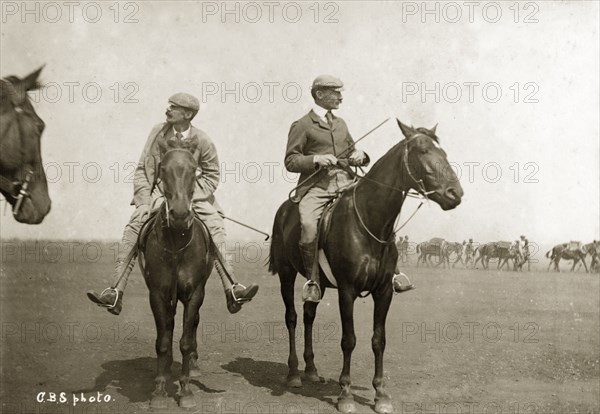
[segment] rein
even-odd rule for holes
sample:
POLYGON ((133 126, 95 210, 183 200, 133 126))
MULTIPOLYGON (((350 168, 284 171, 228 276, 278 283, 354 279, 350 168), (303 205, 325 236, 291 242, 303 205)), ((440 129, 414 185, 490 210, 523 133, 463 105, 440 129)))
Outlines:
MULTIPOLYGON (((402 203, 404 202, 407 196, 424 199, 428 202, 429 200, 428 195, 433 193, 436 191, 427 191, 422 179, 417 180, 410 170, 408 162, 408 155, 409 151, 408 147, 408 143, 419 136, 427 136, 419 132, 406 140, 403 155, 404 164, 409 176, 417 185, 419 187, 416 194, 410 193, 410 189, 406 190, 389 185, 367 177, 365 175, 361 176, 356 173, 351 172, 360 179, 368 181, 390 189, 394 191, 398 191, 402 193, 402 203)), ((355 213, 356 214, 363 229, 376 241, 381 244, 391 244, 395 241, 388 241, 380 239, 369 230, 362 218, 356 204, 356 186, 353 187, 353 205, 355 213)), ((406 225, 416 214, 423 204, 422 200, 415 210, 401 226, 393 229, 392 233, 396 233, 406 225)))
MULTIPOLYGON (((13 181, 2 175, 0 175, 0 188, 16 201, 13 209, 13 215, 16 216, 19 212, 24 198, 30 197, 30 193, 27 191, 33 176, 33 172, 29 167, 25 171, 25 177, 23 181, 13 181)), ((20 117, 24 112, 24 111, 21 105, 17 100, 17 92, 13 84, 7 79, 2 79, 8 88, 10 100, 13 108, 16 114, 16 120, 18 129, 20 145, 20 149, 24 159, 24 151, 22 127, 20 117)))
MULTIPOLYGON (((189 239, 184 246, 176 250, 169 250, 165 246, 164 251, 175 256, 180 253, 187 249, 193 240, 195 235, 193 223, 193 219, 189 228, 191 229, 189 239)), ((166 226, 163 225, 163 227, 167 227, 168 229, 172 229, 170 225, 169 211, 168 206, 168 202, 166 198, 163 204, 165 206, 165 210, 166 226)), ((175 245, 172 234, 170 232, 169 234, 170 243, 173 247, 175 245)), ((190 206, 191 209, 191 203, 190 206)))

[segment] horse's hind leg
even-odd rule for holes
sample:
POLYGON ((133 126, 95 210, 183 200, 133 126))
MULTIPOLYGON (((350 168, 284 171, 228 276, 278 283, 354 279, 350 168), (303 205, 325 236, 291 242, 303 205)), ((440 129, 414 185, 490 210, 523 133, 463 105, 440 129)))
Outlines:
POLYGON ((393 408, 390 396, 385 389, 383 374, 383 357, 385 349, 386 340, 385 323, 387 315, 392 298, 392 289, 385 289, 383 292, 373 293, 374 307, 374 323, 372 341, 372 347, 375 358, 375 373, 372 382, 376 392, 375 399, 375 411, 381 414, 393 413, 393 408))
POLYGON ((151 403, 151 408, 163 409, 167 407, 166 378, 170 373, 170 369, 173 359, 172 350, 172 346, 174 323, 174 312, 168 300, 164 298, 161 292, 150 292, 150 302, 154 317, 157 331, 157 337, 155 346, 157 355, 157 375, 155 379, 155 389, 152 394, 151 403))
POLYGON ((197 288, 190 299, 184 304, 183 327, 183 331, 180 343, 180 350, 182 354, 182 370, 180 380, 180 396, 179 405, 184 408, 190 408, 196 405, 190 385, 190 370, 192 358, 195 357, 194 363, 197 361, 197 352, 196 331, 199 320, 199 310, 204 298, 204 288, 197 288))
POLYGON ((278 272, 280 280, 280 290, 285 307, 285 321, 288 332, 289 343, 288 374, 286 381, 289 387, 301 387, 302 385, 299 371, 298 370, 298 362, 295 339, 296 326, 297 322, 297 315, 294 304, 294 287, 296 276, 296 272, 289 266, 280 266, 282 267, 278 272))
POLYGON ((341 345, 343 353, 343 368, 339 379, 339 383, 342 389, 338 399, 338 410, 344 413, 351 413, 356 412, 356 408, 353 396, 351 390, 351 378, 350 374, 351 362, 351 356, 356 344, 356 339, 353 320, 353 309, 355 298, 351 292, 339 290, 339 304, 342 323, 342 338, 341 345))
MULTIPOLYGON (((303 355, 305 363, 305 379, 315 382, 319 382, 320 380, 314 361, 313 342, 313 325, 316 314, 318 303, 312 302, 305 302, 303 308, 304 337, 305 340, 304 345, 304 353, 303 355)), ((323 298, 326 290, 323 286, 322 291, 322 296, 323 298)))

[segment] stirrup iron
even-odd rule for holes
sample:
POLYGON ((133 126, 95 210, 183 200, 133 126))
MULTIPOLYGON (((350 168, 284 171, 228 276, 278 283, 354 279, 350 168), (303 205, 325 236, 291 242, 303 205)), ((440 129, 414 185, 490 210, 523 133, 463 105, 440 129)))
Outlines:
POLYGON ((105 289, 101 292, 100 296, 103 296, 105 292, 110 291, 114 291, 116 296, 115 299, 114 303, 112 305, 106 304, 102 304, 98 303, 97 305, 101 307, 104 307, 110 309, 114 309, 116 306, 120 295, 118 290, 112 287, 110 287, 105 289))
POLYGON ((392 277, 392 282, 394 294, 397 294, 414 289, 415 287, 410 280, 407 275, 402 272, 397 273, 399 274, 394 274, 393 279, 392 277), (399 278, 403 278, 407 281, 406 285, 404 285, 400 282, 399 278), (394 286, 396 283, 399 287, 401 289, 397 292, 394 286))
POLYGON ((233 289, 237 286, 240 286, 241 288, 246 289, 246 286, 243 285, 238 282, 237 282, 233 284, 232 285, 230 289, 233 299, 235 303, 243 303, 241 304, 248 302, 252 300, 252 298, 240 298, 236 297, 235 290, 233 289))

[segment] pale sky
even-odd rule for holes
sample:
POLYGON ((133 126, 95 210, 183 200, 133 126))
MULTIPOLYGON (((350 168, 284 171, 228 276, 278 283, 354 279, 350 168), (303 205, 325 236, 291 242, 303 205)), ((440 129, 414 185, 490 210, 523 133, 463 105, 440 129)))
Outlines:
MULTIPOLYGON (((22 2, 2 2, 1 74, 23 76, 45 63, 42 79, 47 88, 34 95, 35 107, 47 125, 42 144, 53 210, 40 226, 17 224, 2 201, 1 238, 119 239, 131 213, 132 183, 127 179, 153 125, 163 122, 168 97, 179 90, 194 94, 201 100, 201 110, 193 123, 215 140, 222 167, 222 181, 216 195, 227 214, 270 233, 275 212, 296 181, 284 173, 283 158, 290 124, 311 109, 310 85, 315 76, 329 72, 345 82, 344 101, 337 115, 344 118, 356 139, 388 117, 397 117, 409 125, 429 127, 435 126, 450 160, 459 169, 465 196, 460 207, 445 213, 436 205, 424 206, 401 232, 418 242, 438 235, 449 240, 513 240, 524 234, 541 245, 580 239, 585 242, 600 238, 599 151, 599 2, 482 2, 470 9, 458 3, 428 3, 429 15, 422 8, 422 2, 186 2, 81 3, 71 11, 63 3, 29 3, 29 13, 24 13, 22 2)), ((394 118, 358 145, 375 160, 402 138, 394 118)), ((230 237, 261 241, 261 236, 227 222, 230 237)), ((401 223, 413 212, 418 202, 410 200, 402 210, 401 223)))

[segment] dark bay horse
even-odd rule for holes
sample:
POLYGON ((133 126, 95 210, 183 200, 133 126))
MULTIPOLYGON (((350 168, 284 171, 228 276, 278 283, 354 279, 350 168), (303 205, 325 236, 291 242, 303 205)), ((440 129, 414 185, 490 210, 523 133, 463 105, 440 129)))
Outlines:
MULTIPOLYGON (((375 410, 379 413, 390 413, 393 409, 390 396, 385 389, 383 377, 383 357, 385 346, 385 322, 393 294, 392 280, 397 260, 397 250, 394 244, 393 226, 408 191, 414 189, 439 204, 443 210, 454 209, 461 201, 463 191, 440 146, 434 129, 408 127, 398 121, 405 139, 390 149, 353 188, 342 194, 332 215, 328 235, 322 246, 337 283, 342 330, 343 367, 339 380, 341 391, 338 400, 338 410, 348 413, 356 410, 351 390, 350 365, 356 342, 353 316, 355 299, 363 292, 371 293, 374 303, 374 320, 372 346, 375 357, 375 371, 372 383, 376 391, 375 410)), ((295 341, 297 316, 294 305, 294 284, 298 271, 306 277, 299 250, 300 228, 298 206, 288 199, 277 211, 274 222, 269 269, 279 275, 282 295, 285 306, 285 320, 289 335, 288 386, 301 387, 295 341)), ((305 380, 319 380, 312 346, 312 328, 318 303, 304 302, 305 341, 304 358, 306 364, 305 380)), ((327 287, 333 287, 320 269, 320 281, 323 295, 327 287)))
POLYGON ((13 215, 18 222, 29 224, 39 224, 49 212, 51 203, 48 193, 47 182, 42 162, 41 151, 41 138, 45 125, 41 118, 36 113, 29 99, 27 91, 39 88, 37 80, 42 67, 22 79, 12 76, 0 80, 0 191, 12 207, 13 215))
POLYGON ((585 247, 579 244, 573 245, 573 242, 569 243, 565 243, 554 246, 551 250, 546 253, 546 257, 550 259, 548 270, 549 271, 553 263, 554 265, 554 271, 560 272, 559 266, 560 260, 573 260, 573 264, 571 270, 573 272, 577 263, 581 261, 584 266, 587 274, 589 273, 585 258, 587 254, 585 247))
POLYGON ((139 261, 149 292, 149 298, 157 330, 156 350, 157 354, 157 369, 156 386, 152 395, 151 406, 155 408, 165 408, 167 404, 166 381, 173 359, 172 349, 174 321, 178 300, 182 302, 184 307, 183 320, 183 333, 179 343, 182 356, 182 367, 179 405, 188 408, 195 405, 190 384, 190 376, 199 375, 196 334, 199 321, 199 311, 205 296, 205 285, 212 270, 214 257, 207 231, 203 223, 195 217, 192 207, 192 198, 195 182, 196 162, 191 152, 185 149, 178 148, 167 151, 162 159, 159 174, 163 184, 165 199, 158 212, 149 219, 140 233, 139 261))

